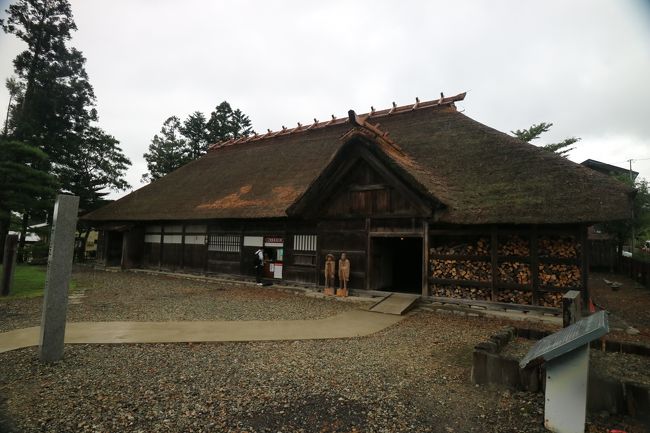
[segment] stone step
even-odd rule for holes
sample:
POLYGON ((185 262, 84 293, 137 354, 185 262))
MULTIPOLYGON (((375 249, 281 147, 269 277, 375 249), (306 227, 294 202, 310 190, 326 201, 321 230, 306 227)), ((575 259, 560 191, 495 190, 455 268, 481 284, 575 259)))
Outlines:
POLYGON ((393 293, 388 296, 373 306, 369 311, 388 314, 401 315, 408 311, 420 298, 420 295, 397 293, 393 293))

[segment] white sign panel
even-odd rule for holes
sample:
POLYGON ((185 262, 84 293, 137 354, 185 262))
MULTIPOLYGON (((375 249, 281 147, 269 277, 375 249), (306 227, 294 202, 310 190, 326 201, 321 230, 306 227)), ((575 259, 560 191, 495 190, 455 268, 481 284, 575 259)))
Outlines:
POLYGON ((253 247, 262 247, 263 245, 264 238, 261 236, 244 236, 244 246, 253 247))
POLYGON ((282 274, 283 266, 282 264, 275 264, 275 266, 273 272, 274 278, 280 279, 282 278, 282 274))

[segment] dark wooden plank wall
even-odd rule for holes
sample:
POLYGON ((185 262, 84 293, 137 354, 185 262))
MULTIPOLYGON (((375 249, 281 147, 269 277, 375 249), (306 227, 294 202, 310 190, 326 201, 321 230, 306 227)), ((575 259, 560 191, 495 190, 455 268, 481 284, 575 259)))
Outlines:
MULTIPOLYGON (((324 263, 327 255, 331 253, 335 256, 335 261, 338 261, 342 252, 345 252, 350 261, 351 272, 348 287, 352 289, 366 289, 366 275, 368 263, 367 261, 368 233, 365 219, 354 219, 350 220, 335 220, 321 221, 318 226, 318 233, 319 249, 318 253, 319 265, 324 263)), ((324 285, 324 274, 319 271, 318 284, 324 285)))
POLYGON ((415 206, 409 201, 397 190, 395 185, 389 185, 384 176, 366 162, 360 159, 348 174, 341 179, 340 183, 341 187, 323 207, 323 216, 332 218, 349 217, 371 217, 395 215, 404 216, 409 216, 417 213, 415 206))

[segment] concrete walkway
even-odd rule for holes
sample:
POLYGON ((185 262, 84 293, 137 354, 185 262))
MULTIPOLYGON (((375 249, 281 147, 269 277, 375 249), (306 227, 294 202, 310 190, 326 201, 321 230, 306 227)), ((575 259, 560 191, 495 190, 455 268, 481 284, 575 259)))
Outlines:
MULTIPOLYGON (((399 322, 404 316, 389 315, 357 310, 317 320, 251 321, 193 321, 171 322, 68 322, 66 326, 65 342, 69 344, 105 344, 150 343, 211 342, 262 341, 325 339, 360 337, 375 333, 399 322)), ((40 327, 31 327, 0 333, 0 353, 22 348, 38 345, 39 339, 40 327)))

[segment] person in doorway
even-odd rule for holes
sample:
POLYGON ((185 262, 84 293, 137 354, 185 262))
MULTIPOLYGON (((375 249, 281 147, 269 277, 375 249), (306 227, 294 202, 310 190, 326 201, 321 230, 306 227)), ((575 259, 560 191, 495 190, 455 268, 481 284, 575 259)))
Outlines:
POLYGON ((255 265, 256 281, 257 285, 261 286, 262 284, 262 276, 264 264, 264 254, 262 248, 259 248, 255 253, 255 265))
POLYGON ((350 276, 350 262, 345 253, 341 253, 341 255, 338 264, 338 273, 340 284, 340 289, 347 291, 347 286, 350 276))

